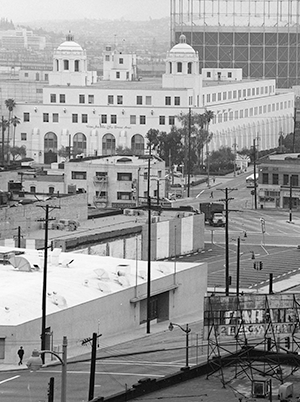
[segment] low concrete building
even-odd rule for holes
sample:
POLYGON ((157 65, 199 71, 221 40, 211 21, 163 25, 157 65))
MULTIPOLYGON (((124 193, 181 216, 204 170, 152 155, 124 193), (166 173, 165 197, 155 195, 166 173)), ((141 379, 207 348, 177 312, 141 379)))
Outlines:
MULTIPOLYGON (((69 339, 68 352, 69 357, 83 352, 82 341, 91 336, 94 332, 102 334, 102 339, 118 334, 129 332, 144 326, 147 320, 147 261, 117 259, 77 253, 63 253, 59 248, 48 252, 47 277, 46 323, 46 349, 59 351, 63 335, 69 339)), ((41 349, 40 341, 42 321, 42 291, 44 287, 43 275, 44 259, 43 253, 35 250, 6 248, 0 247, 0 279, 2 286, 0 304, 0 363, 16 363, 16 352, 21 344, 25 351, 25 358, 29 357, 34 348, 41 349)), ((203 316, 203 306, 207 285, 207 263, 151 262, 151 322, 176 320, 188 313, 203 316)))

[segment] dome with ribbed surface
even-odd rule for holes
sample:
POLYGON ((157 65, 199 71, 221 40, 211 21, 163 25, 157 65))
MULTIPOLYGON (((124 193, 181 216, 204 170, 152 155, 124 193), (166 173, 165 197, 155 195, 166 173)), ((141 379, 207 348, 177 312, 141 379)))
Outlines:
POLYGON ((182 34, 179 39, 179 43, 174 46, 170 51, 171 55, 173 53, 180 53, 191 54, 195 54, 195 50, 191 46, 186 43, 186 39, 185 35, 182 34))
POLYGON ((66 51, 71 52, 69 51, 74 51, 78 52, 79 51, 83 51, 82 47, 77 43, 74 40, 74 36, 69 32, 67 36, 66 37, 66 41, 59 45, 57 49, 59 51, 66 51))

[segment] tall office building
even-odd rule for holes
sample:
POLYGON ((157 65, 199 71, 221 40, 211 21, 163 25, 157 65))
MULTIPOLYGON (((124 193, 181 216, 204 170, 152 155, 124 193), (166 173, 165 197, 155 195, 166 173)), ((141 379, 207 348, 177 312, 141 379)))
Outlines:
POLYGON ((299 0, 170 0, 171 26, 171 45, 177 44, 180 34, 186 35, 187 41, 199 54, 200 68, 243 68, 243 78, 275 78, 278 88, 289 88, 300 83, 300 34, 299 25, 300 5, 299 0))

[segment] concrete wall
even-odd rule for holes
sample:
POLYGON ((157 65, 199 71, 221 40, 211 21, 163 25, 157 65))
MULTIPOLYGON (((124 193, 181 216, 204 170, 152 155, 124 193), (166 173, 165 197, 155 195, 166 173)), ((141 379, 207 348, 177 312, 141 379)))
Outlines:
MULTIPOLYGON (((56 351, 60 348, 63 336, 68 336, 68 357, 85 352, 85 348, 81 344, 82 340, 92 336, 93 332, 101 333, 103 345, 109 337, 131 332, 140 327, 140 301, 145 300, 147 293, 147 282, 143 284, 111 294, 104 295, 99 292, 99 298, 83 304, 47 316, 46 326, 53 330, 53 346, 56 351)), ((190 263, 189 268, 173 273, 151 282, 151 292, 156 294, 169 291, 169 319, 175 320, 187 314, 196 314, 200 319, 203 315, 203 306, 207 285, 207 263, 192 266, 190 263), (169 289, 175 286, 174 291, 169 289)), ((17 358, 16 352, 21 344, 25 348, 25 361, 30 357, 31 351, 35 348, 40 349, 41 319, 37 319, 17 326, 0 327, 0 338, 5 338, 5 359, 0 361, 4 363, 17 363, 17 358)), ((49 354, 45 358, 50 359, 49 354)))
POLYGON ((80 221, 86 220, 88 215, 87 206, 87 197, 85 193, 59 198, 54 198, 44 202, 43 201, 34 203, 29 205, 18 205, 15 207, 5 207, 0 209, 0 239, 16 236, 18 232, 17 230, 20 225, 21 229, 21 235, 25 236, 30 239, 30 233, 41 228, 42 223, 41 220, 45 218, 45 210, 37 205, 46 206, 47 203, 50 207, 60 207, 60 209, 53 209, 49 208, 49 217, 54 218, 65 218, 74 219, 80 221))

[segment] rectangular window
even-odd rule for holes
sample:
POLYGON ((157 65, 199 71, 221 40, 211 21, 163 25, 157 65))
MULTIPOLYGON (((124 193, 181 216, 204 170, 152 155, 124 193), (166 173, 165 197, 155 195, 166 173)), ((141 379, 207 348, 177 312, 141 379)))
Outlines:
POLYGON ((298 175, 291 175, 291 181, 292 187, 298 187, 299 185, 298 179, 299 179, 298 175))
POLYGON ((232 78, 232 72, 228 72, 228 78, 232 78))
POLYGON ((136 115, 130 115, 130 124, 136 124, 136 115))
POLYGON ((180 104, 180 97, 176 96, 175 95, 174 101, 174 105, 179 106, 180 104))
POLYGON ((262 184, 269 184, 268 175, 268 173, 263 173, 262 176, 262 184))
POLYGON ((78 114, 72 114, 72 123, 78 123, 78 114))
POLYGON ((265 104, 263 107, 263 113, 266 113, 267 111, 267 107, 265 104))
POLYGON ((253 108, 250 108, 250 116, 253 116, 253 108))
POLYGON ((146 123, 146 116, 145 115, 141 115, 140 118, 140 124, 145 125, 146 123))
POLYGON ((56 94, 50 94, 50 103, 56 103, 56 94))
POLYGON ((87 114, 83 114, 82 113, 81 118, 82 123, 88 123, 88 115, 87 114))
POLYGON ((80 94, 79 97, 79 102, 80 104, 84 104, 85 102, 85 95, 84 94, 80 94))
POLYGON ((256 90, 256 95, 259 95, 259 87, 257 87, 256 90))
POLYGON ((233 118, 238 119, 239 118, 238 115, 239 115, 237 110, 236 110, 234 115, 235 117, 233 118))
POLYGON ((30 113, 26 112, 24 112, 23 115, 23 121, 25 122, 29 122, 30 120, 30 113))
POLYGON ((63 60, 64 71, 65 70, 69 70, 69 60, 63 60))
POLYGON ((169 125, 175 125, 175 116, 169 116, 169 125))
POLYGON ((116 79, 120 79, 120 73, 118 70, 116 73, 116 79))
POLYGON ((252 88, 252 96, 255 96, 255 88, 252 88))
POLYGON ((117 103, 118 105, 122 105, 123 103, 123 96, 122 95, 118 95, 117 98, 117 103))
POLYGON ((212 102, 215 102, 216 100, 216 93, 213 93, 212 96, 212 102))
POLYGON ((283 185, 288 185, 289 183, 289 175, 288 174, 284 174, 283 177, 283 185))
POLYGON ((27 141, 27 133, 21 133, 21 141, 27 141))
POLYGON ((242 91, 240 90, 238 90, 238 99, 242 98, 241 97, 241 95, 242 91))
POLYGON ((262 106, 259 106, 259 114, 262 114, 262 106))
POLYGON ((264 88, 262 86, 260 89, 260 94, 263 94, 264 92, 264 88))
POLYGON ((276 174, 272 174, 272 184, 274 185, 278 185, 279 183, 279 176, 276 172, 276 174))
POLYGON ((124 61, 123 58, 119 58, 119 64, 123 64, 124 61))
POLYGON ((165 125, 165 116, 159 116, 159 124, 161 125, 165 125))
POLYGON ((137 95, 136 100, 137 105, 142 105, 143 104, 142 101, 142 96, 138 96, 137 95))
POLYGON ((43 113, 43 122, 49 122, 49 113, 43 113))
POLYGON ((37 88, 36 91, 36 93, 43 93, 43 89, 39 88, 37 88))
POLYGON ((211 76, 211 72, 207 72, 207 78, 210 78, 211 76))
POLYGON ((171 97, 170 96, 166 96, 165 99, 165 105, 171 105, 171 97))
POLYGON ((132 181, 132 173, 117 173, 117 181, 132 181))
POLYGON ((248 116, 248 109, 245 109, 245 118, 249 117, 248 116))
POLYGON ((233 112, 231 112, 233 111, 229 112, 229 120, 232 121, 233 119, 233 112))
POLYGON ((233 92, 233 99, 236 99, 237 95, 237 91, 235 89, 233 92))
POLYGON ((55 122, 59 122, 59 114, 57 113, 53 113, 52 116, 52 121, 55 122))
POLYGON ((243 110, 240 110, 240 118, 243 118, 244 112, 243 114, 243 110))
POLYGON ((60 103, 65 103, 66 101, 65 94, 61 94, 59 95, 60 103))
POLYGON ((256 106, 254 109, 254 115, 257 115, 258 111, 258 108, 256 106))
POLYGON ((206 101, 208 103, 210 103, 211 95, 209 94, 207 94, 206 101))
POLYGON ((246 89, 243 89, 243 96, 245 99, 246 95, 246 89))
POLYGON ((103 124, 107 124, 107 115, 106 114, 102 114, 101 117, 101 123, 103 124))
POLYGON ((132 192, 117 192, 117 200, 131 200, 133 196, 132 192))
POLYGON ((86 180, 87 174, 85 171, 72 171, 71 174, 71 178, 75 180, 86 180))
POLYGON ((145 102, 146 100, 146 105, 152 105, 152 96, 146 96, 145 102))
POLYGON ((222 94, 220 93, 218 93, 218 101, 221 101, 222 94))
POLYGON ((271 104, 269 104, 268 107, 268 112, 271 112, 271 104))
POLYGON ((232 91, 229 91, 228 94, 228 98, 229 100, 232 99, 232 91))
POLYGON ((223 92, 223 100, 226 100, 227 98, 227 92, 223 92))
POLYGON ((113 104, 114 102, 114 96, 112 95, 108 95, 108 104, 113 104))
POLYGON ((88 103, 90 104, 94 104, 94 95, 88 95, 88 103))
POLYGON ((117 124, 117 115, 113 114, 112 116, 111 114, 111 124, 117 124))
POLYGON ((110 61, 110 55, 105 55, 105 61, 110 61))
POLYGON ((247 96, 250 97, 251 95, 251 88, 248 88, 247 91, 247 96))

